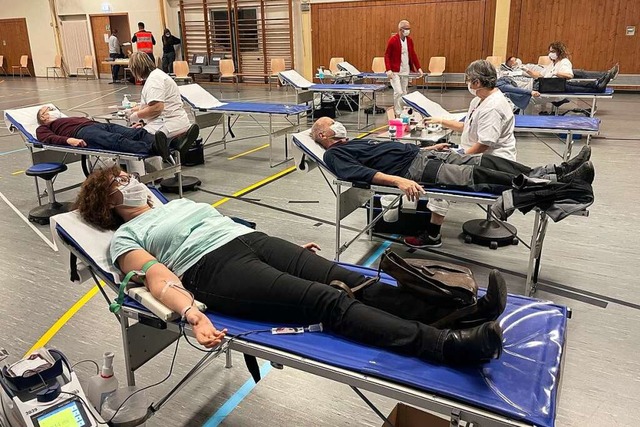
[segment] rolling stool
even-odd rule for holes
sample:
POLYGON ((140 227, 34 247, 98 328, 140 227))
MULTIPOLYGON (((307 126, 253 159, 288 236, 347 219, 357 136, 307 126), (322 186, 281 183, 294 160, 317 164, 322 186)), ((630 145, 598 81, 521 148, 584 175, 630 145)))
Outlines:
POLYGON ((512 245, 516 245, 520 242, 517 238, 517 229, 512 225, 498 220, 492 217, 489 209, 487 209, 487 218, 472 220, 465 222, 462 227, 464 236, 465 243, 474 243, 488 246, 492 249, 496 249, 500 246, 512 245))
POLYGON ((48 204, 39 206, 33 209, 29 212, 28 219, 33 222, 43 225, 49 224, 50 217, 62 213, 68 212, 70 207, 71 203, 60 203, 55 200, 55 194, 52 181, 58 173, 63 172, 67 170, 67 166, 62 163, 40 163, 30 166, 25 172, 26 176, 31 176, 45 180, 49 202, 48 204))

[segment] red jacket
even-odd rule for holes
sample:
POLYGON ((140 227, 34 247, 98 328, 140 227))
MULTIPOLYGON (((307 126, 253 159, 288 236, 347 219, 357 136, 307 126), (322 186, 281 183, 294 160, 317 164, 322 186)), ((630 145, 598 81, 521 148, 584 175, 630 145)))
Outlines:
MULTIPOLYGON (((400 72, 401 56, 401 42, 399 34, 395 34, 388 41, 384 57, 385 61, 386 71, 400 72)), ((409 67, 411 72, 417 72, 421 67, 420 63, 414 49, 413 41, 410 37, 406 37, 409 57, 409 67)))

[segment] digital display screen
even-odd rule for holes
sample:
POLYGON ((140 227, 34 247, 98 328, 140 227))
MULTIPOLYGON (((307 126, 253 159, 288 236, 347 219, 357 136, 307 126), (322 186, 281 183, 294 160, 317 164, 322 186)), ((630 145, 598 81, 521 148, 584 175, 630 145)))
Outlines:
POLYGON ((34 417, 34 425, 37 427, 84 427, 90 425, 86 413, 78 400, 72 399, 61 403, 34 417))

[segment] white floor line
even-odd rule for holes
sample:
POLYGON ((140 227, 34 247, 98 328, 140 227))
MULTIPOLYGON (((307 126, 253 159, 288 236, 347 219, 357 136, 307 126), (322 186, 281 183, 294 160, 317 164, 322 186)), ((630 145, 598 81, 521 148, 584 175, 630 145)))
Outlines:
POLYGON ((70 110, 74 110, 78 108, 86 105, 98 100, 112 95, 125 89, 127 89, 126 85, 125 87, 112 91, 104 95, 91 100, 68 109, 70 110))
POLYGON ((45 237, 43 233, 28 220, 12 203, 8 200, 4 194, 0 192, 0 196, 9 207, 40 237, 53 251, 57 252, 58 250, 55 244, 45 237))

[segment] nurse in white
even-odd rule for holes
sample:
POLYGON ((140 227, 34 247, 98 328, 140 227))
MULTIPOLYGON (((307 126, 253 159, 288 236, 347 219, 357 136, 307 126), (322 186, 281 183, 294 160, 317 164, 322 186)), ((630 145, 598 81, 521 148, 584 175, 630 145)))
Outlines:
POLYGON ((141 95, 141 103, 139 107, 134 107, 133 112, 130 117, 131 122, 135 123, 141 120, 145 122, 144 129, 153 134, 160 131, 170 138, 186 132, 190 125, 189 117, 183 107, 183 103, 176 82, 161 70, 157 69, 147 54, 140 52, 135 52, 130 56, 129 67, 135 79, 140 80, 145 80, 141 95))
POLYGON ((474 96, 464 122, 439 118, 427 119, 427 122, 443 124, 443 126, 462 133, 460 154, 472 155, 485 153, 515 161, 517 153, 514 133, 515 119, 510 105, 502 92, 496 88, 497 74, 495 68, 486 60, 477 60, 470 64, 465 73, 465 77, 469 92, 474 96))
MULTIPOLYGON (((478 60, 471 63, 465 71, 465 79, 467 83, 469 92, 474 95, 464 122, 440 118, 432 118, 426 119, 426 123, 436 123, 458 132, 462 132, 461 148, 449 153, 432 153, 436 156, 447 158, 447 163, 475 165, 480 164, 482 153, 490 154, 510 160, 516 161, 516 140, 514 136, 515 119, 510 105, 502 92, 496 88, 497 72, 494 66, 486 60, 478 60)), ((441 227, 448 212, 450 204, 447 200, 430 198, 427 205, 431 213, 430 221, 425 232, 418 236, 405 237, 404 241, 408 246, 419 248, 438 247, 442 245, 441 238, 441 227)))

